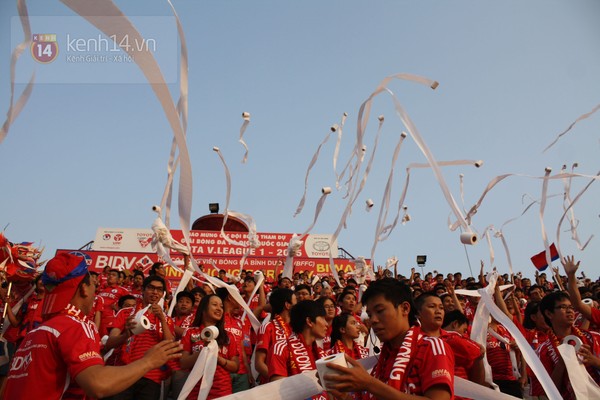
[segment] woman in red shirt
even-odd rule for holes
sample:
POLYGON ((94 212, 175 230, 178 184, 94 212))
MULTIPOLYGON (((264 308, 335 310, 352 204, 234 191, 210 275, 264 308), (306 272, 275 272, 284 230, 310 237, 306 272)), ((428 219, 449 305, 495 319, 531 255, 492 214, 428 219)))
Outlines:
POLYGON ((330 354, 345 353, 356 360, 368 357, 368 350, 355 341, 360 335, 359 325, 355 318, 349 313, 343 313, 333 319, 331 334, 331 347, 330 354))
MULTIPOLYGON (((200 303, 192 326, 186 330, 182 338, 183 354, 180 361, 181 369, 192 369, 201 351, 207 343, 202 338, 201 333, 204 328, 208 326, 215 326, 219 329, 219 334, 216 340, 219 348, 219 352, 217 360, 217 365, 213 380, 212 386, 208 394, 207 399, 212 399, 232 394, 232 387, 230 373, 237 373, 239 366, 238 349, 235 339, 224 328, 224 316, 223 301, 216 295, 212 294, 203 298, 200 303)), ((188 397, 188 399, 197 399, 201 380, 196 385, 188 397)))

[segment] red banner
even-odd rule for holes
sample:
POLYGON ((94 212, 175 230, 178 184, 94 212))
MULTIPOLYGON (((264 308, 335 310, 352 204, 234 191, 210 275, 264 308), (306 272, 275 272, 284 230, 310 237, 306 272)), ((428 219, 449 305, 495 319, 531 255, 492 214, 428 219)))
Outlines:
MULTIPOLYGON (((153 263, 159 261, 159 257, 153 253, 116 252, 60 249, 55 253, 72 252, 78 253, 86 259, 89 269, 101 273, 106 266, 113 268, 129 270, 140 269, 147 275, 153 263)), ((232 275, 239 275, 241 257, 231 257, 196 255, 195 258, 198 264, 203 266, 203 270, 211 276, 217 276, 219 269, 223 269, 232 275), (213 261, 217 269, 212 266, 213 261)), ((285 261, 280 257, 255 257, 251 256, 246 259, 243 269, 252 271, 261 270, 267 278, 275 279, 277 274, 282 273, 281 261, 285 261)), ((299 272, 305 271, 311 277, 315 275, 330 275, 330 266, 328 258, 309 258, 295 257, 294 262, 294 271, 299 272)), ((334 264, 338 271, 342 269, 346 273, 354 270, 355 266, 353 260, 341 258, 334 258, 334 264)), ((181 277, 181 273, 167 265, 167 278, 173 282, 177 282, 181 277)), ((176 264, 183 263, 182 256, 173 255, 172 257, 176 264)))

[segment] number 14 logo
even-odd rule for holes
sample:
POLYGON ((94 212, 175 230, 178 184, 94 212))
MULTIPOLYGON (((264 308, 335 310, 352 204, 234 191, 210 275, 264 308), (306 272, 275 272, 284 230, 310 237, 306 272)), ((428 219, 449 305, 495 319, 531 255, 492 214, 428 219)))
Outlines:
POLYGON ((44 63, 48 63, 53 62, 56 58, 58 54, 58 43, 56 39, 56 34, 33 34, 31 48, 31 52, 32 56, 37 62, 44 63))

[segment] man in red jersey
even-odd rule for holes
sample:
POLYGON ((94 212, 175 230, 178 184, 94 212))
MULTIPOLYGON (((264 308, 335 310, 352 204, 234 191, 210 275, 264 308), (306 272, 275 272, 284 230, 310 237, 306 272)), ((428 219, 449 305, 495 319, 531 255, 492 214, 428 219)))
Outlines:
POLYGON ((548 332, 548 338, 537 350, 540 360, 550 375, 553 381, 565 400, 575 400, 576 397, 567 373, 565 364, 557 348, 565 337, 571 335, 577 336, 583 344, 578 352, 590 376, 596 383, 600 385, 600 360, 598 356, 600 352, 600 334, 590 331, 581 330, 573 326, 574 318, 574 309, 568 295, 563 292, 554 292, 545 296, 540 303, 540 310, 550 328, 548 332))
POLYGON ((292 290, 288 288, 277 288, 271 293, 270 300, 272 311, 272 317, 270 322, 262 326, 258 335, 255 362, 256 371, 260 374, 264 382, 268 381, 269 375, 269 364, 275 342, 280 339, 288 337, 292 332, 291 328, 289 324, 290 318, 290 311, 293 305, 296 304, 296 297, 292 290))
POLYGON ((335 396, 342 397, 344 392, 365 392, 365 399, 415 399, 424 397, 437 400, 449 400, 453 398, 454 358, 450 349, 444 342, 423 336, 417 323, 410 288, 403 283, 391 278, 386 278, 374 281, 364 293, 362 299, 367 308, 373 330, 383 344, 377 364, 370 375, 357 361, 349 357, 345 358, 352 368, 347 368, 330 363, 326 364, 340 374, 326 374, 324 378, 331 393, 335 396))
POLYGON ((95 293, 95 284, 90 278, 85 260, 81 257, 62 252, 47 263, 42 279, 47 291, 42 310, 46 322, 29 333, 16 353, 12 363, 5 392, 0 397, 8 399, 40 399, 83 398, 87 396, 95 398, 103 398, 119 392, 131 385, 149 370, 163 364, 169 360, 180 357, 181 346, 177 342, 165 341, 152 348, 145 356, 143 360, 124 367, 106 367, 100 354, 99 337, 95 325, 85 317, 91 310, 95 293))
POLYGON ((101 317, 99 331, 100 335, 103 336, 109 333, 108 327, 113 325, 116 311, 118 311, 117 304, 120 297, 125 295, 130 294, 128 290, 118 285, 119 277, 119 271, 116 269, 111 269, 106 276, 106 286, 97 294, 104 299, 104 306, 101 317))
MULTIPOLYGON (((159 302, 165 290, 165 280, 156 275, 151 275, 144 280, 142 301, 138 301, 136 307, 121 309, 117 315, 105 347, 108 349, 122 345, 121 360, 125 365, 135 362, 143 357, 145 352, 153 346, 163 340, 174 340, 174 327, 173 320, 165 314, 159 302), (134 334, 137 325, 135 318, 138 312, 148 319, 149 324, 146 330, 140 333, 134 334)), ((169 377, 170 372, 168 366, 164 365, 149 371, 129 388, 123 392, 116 395, 113 399, 123 400, 128 399, 149 399, 156 400, 160 398, 162 381, 169 377)))

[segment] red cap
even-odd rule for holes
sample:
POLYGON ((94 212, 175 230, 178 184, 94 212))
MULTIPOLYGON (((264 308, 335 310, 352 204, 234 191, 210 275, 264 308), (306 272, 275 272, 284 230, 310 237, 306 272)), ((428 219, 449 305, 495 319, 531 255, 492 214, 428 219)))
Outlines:
POLYGON ((42 310, 42 315, 45 316, 62 311, 70 302, 74 295, 80 283, 88 272, 87 264, 84 258, 70 253, 61 253, 56 256, 47 263, 41 279, 46 288, 46 296, 45 294, 42 310))

